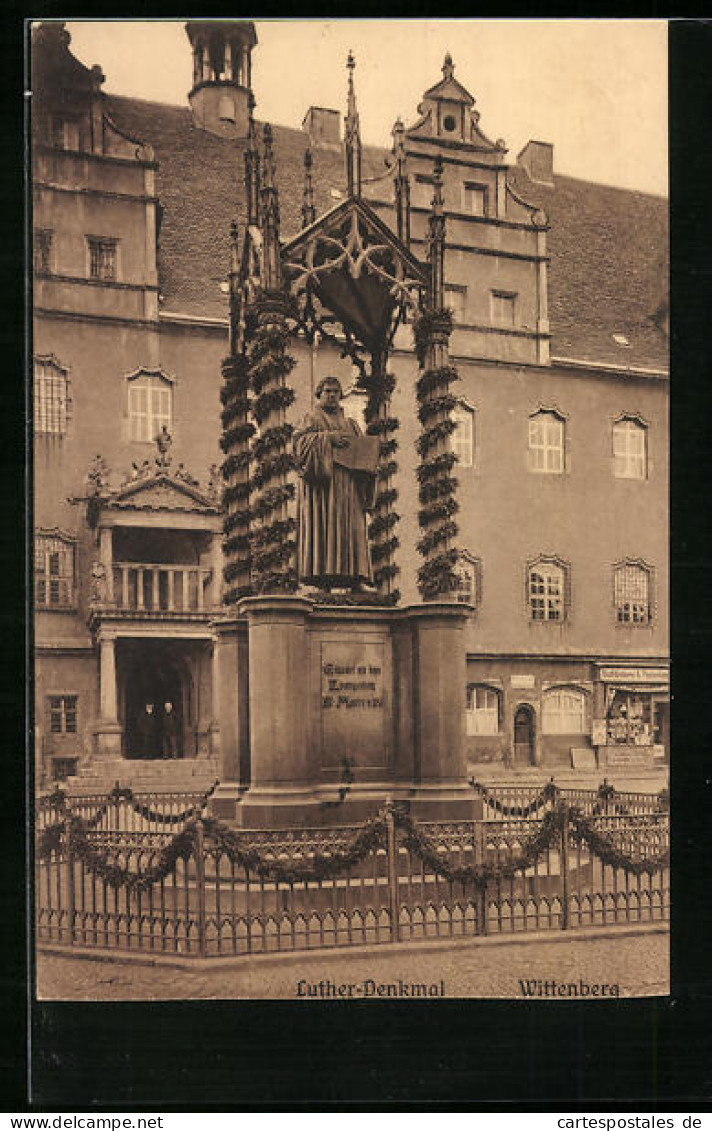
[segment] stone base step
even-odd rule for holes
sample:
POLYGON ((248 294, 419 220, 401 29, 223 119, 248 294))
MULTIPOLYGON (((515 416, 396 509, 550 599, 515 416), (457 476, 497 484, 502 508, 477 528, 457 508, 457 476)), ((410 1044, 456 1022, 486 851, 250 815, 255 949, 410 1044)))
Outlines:
POLYGON ((186 792, 199 793, 207 791, 220 775, 217 759, 192 759, 170 760, 154 762, 120 759, 86 764, 80 768, 76 776, 68 778, 64 784, 72 794, 107 794, 118 784, 123 788, 129 787, 136 792, 186 792))

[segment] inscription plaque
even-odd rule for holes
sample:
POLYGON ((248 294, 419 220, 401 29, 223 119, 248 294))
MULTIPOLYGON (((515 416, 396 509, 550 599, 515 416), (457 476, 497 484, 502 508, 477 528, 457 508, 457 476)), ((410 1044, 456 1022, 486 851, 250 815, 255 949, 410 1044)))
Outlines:
POLYGON ((319 682, 322 729, 322 766, 337 768, 347 756, 356 767, 384 767, 388 761, 386 725, 390 678, 390 666, 385 641, 323 641, 321 645, 319 682))

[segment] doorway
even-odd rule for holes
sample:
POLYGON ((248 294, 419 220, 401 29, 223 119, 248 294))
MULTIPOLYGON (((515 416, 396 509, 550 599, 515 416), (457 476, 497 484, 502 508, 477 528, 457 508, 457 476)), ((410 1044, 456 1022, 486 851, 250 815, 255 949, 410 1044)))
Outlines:
POLYGON ((179 759, 187 756, 186 729, 190 722, 190 675, 186 664, 177 657, 171 647, 154 641, 127 642, 121 654, 120 670, 123 694, 124 750, 126 758, 140 760, 179 759))
POLYGON ((526 704, 520 704, 517 708, 514 715, 514 764, 522 766, 535 764, 535 740, 534 713, 532 707, 526 704))

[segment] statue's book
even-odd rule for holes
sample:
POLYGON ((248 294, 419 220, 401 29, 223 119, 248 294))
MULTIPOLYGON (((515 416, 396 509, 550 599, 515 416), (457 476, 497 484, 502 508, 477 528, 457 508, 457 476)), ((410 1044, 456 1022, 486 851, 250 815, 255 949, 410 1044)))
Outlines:
POLYGON ((380 451, 380 442, 377 436, 359 436, 353 435, 349 437, 349 446, 342 448, 333 447, 333 462, 341 466, 356 471, 375 473, 377 467, 380 451))

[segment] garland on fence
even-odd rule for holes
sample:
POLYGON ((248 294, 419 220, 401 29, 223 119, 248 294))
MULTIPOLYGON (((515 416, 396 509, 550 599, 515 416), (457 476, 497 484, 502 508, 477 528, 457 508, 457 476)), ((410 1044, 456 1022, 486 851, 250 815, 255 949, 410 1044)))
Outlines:
POLYGON ((560 793, 560 789, 553 780, 545 784, 542 790, 534 799, 524 806, 510 806, 503 803, 497 798, 483 785, 471 779, 470 783, 475 791, 480 795, 488 806, 505 817, 527 818, 550 802, 555 801, 560 793))
MULTIPOLYGON (((646 858, 630 856, 617 847, 611 838, 601 833, 574 807, 560 801, 543 818, 540 827, 522 843, 519 854, 506 863, 492 862, 470 865, 452 865, 438 847, 405 812, 394 808, 392 814, 394 825, 404 831, 403 844, 433 872, 451 882, 470 883, 482 888, 532 867, 545 852, 559 843, 566 824, 575 843, 584 843, 603 864, 636 875, 654 872, 669 865, 669 849, 646 858)), ((332 879, 357 864, 375 849, 384 847, 387 836, 387 818, 381 813, 367 822, 348 845, 328 854, 316 853, 299 865, 285 863, 262 854, 255 848, 243 848, 241 835, 214 818, 205 818, 202 823, 205 834, 235 863, 254 875, 280 883, 306 883, 332 879)), ((137 873, 110 862, 108 851, 102 854, 93 847, 87 836, 87 824, 80 818, 68 816, 66 820, 43 831, 38 848, 38 858, 45 858, 65 847, 91 871, 113 887, 123 886, 133 891, 142 891, 166 877, 175 867, 179 859, 188 860, 195 850, 195 838, 198 822, 193 820, 159 851, 157 862, 144 872, 137 873)))
POLYGON ((221 390, 223 434, 221 438, 221 447, 226 457, 221 468, 224 482, 223 501, 225 512, 223 523, 224 549, 227 560, 223 570, 223 577, 226 584, 223 600, 225 604, 233 604, 252 590, 249 583, 250 565, 249 527, 251 517, 249 503, 251 488, 249 477, 250 456, 249 443, 255 431, 254 424, 247 419, 251 406, 249 391, 250 370, 248 358, 243 354, 225 358, 222 364, 223 386, 221 390), (242 473, 242 481, 230 481, 237 473, 242 473), (243 583, 236 585, 229 584, 240 577, 243 583))
MULTIPOLYGON (((130 787, 114 786, 96 813, 90 819, 78 817, 74 812, 67 796, 63 791, 58 790, 48 797, 40 800, 40 807, 48 807, 48 803, 52 802, 52 807, 63 812, 71 819, 81 820, 85 829, 93 831, 109 810, 110 805, 116 805, 122 801, 129 802, 134 813, 151 822, 170 825, 185 823, 202 812, 219 784, 217 779, 199 800, 179 814, 167 814, 156 812, 136 799, 135 795, 130 787)), ((59 829, 60 833, 67 825, 64 819, 48 827, 45 832, 59 829)))
POLYGON ((569 816, 571 833, 576 843, 585 843, 589 849, 603 864, 636 875, 651 873, 669 866, 670 854, 668 849, 647 858, 634 858, 621 851, 610 838, 601 833, 575 808, 571 808, 569 816))
MULTIPOLYGON (((251 486, 256 496, 250 512, 262 524, 251 531, 251 580, 254 593, 294 592, 297 587, 297 574, 294 566, 295 540, 292 536, 296 528, 295 519, 285 516, 284 507, 294 494, 294 485, 285 481, 295 467, 294 457, 288 449, 293 433, 292 426, 281 419, 264 430, 254 447, 256 466, 251 478, 251 486)), ((272 416, 283 412, 295 402, 295 391, 286 383, 296 363, 287 350, 289 336, 285 326, 272 324, 258 328, 250 348, 248 358, 250 383, 256 397, 251 410, 260 425, 272 416)))

